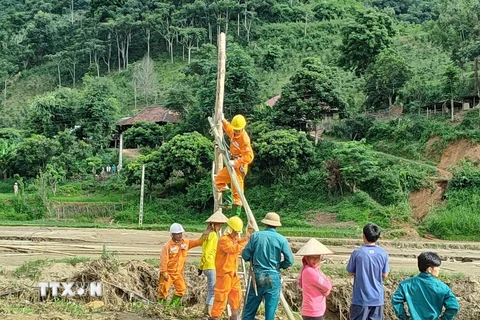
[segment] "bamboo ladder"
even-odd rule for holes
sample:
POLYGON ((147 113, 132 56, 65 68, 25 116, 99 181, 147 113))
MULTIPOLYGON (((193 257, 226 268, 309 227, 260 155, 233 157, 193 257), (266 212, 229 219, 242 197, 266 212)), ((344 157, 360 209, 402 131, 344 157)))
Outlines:
MULTIPOLYGON (((233 186, 237 191, 240 197, 247 216, 248 223, 255 231, 259 231, 258 225, 245 196, 240 187, 236 174, 234 170, 229 164, 228 150, 224 142, 223 135, 223 131, 221 135, 217 129, 214 121, 210 116, 208 118, 217 147, 222 156, 224 164, 227 168, 230 175, 231 181, 233 186)), ((285 312, 289 320, 295 320, 294 316, 284 296, 282 290, 280 293, 280 301, 285 312)), ((238 273, 243 275, 244 288, 248 287, 250 283, 250 273, 246 271, 245 261, 240 258, 242 267, 242 271, 238 273)))
MULTIPOLYGON (((212 183, 213 185, 215 176, 222 168, 224 164, 228 169, 233 187, 238 191, 247 215, 248 223, 255 231, 259 231, 255 218, 243 193, 240 189, 238 180, 235 171, 229 166, 228 147, 224 144, 223 131, 220 115, 223 113, 224 90, 226 67, 226 37, 225 33, 219 33, 217 42, 218 48, 218 60, 217 83, 215 110, 215 119, 208 118, 215 140, 218 146, 215 151, 215 160, 212 169, 212 183)), ((280 300, 289 320, 295 320, 295 319, 285 298, 282 291, 280 293, 280 300)), ((240 257, 244 282, 244 288, 247 288, 250 283, 250 273, 246 272, 245 261, 240 257)), ((221 199, 221 193, 215 191, 215 186, 213 186, 214 194, 214 210, 218 210, 221 199)))

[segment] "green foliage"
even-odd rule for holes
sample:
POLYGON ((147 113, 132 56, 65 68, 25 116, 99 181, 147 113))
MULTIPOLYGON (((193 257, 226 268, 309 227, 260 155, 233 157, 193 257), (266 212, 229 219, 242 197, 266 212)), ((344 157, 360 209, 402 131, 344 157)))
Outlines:
POLYGON ((49 138, 53 138, 58 132, 74 128, 77 118, 77 110, 79 102, 79 95, 77 91, 69 88, 61 88, 52 93, 37 97, 32 103, 30 107, 31 111, 29 113, 29 123, 30 127, 35 133, 44 135, 49 138))
POLYGON ((389 50, 387 50, 380 53, 371 67, 366 71, 366 85, 365 89, 367 98, 366 103, 366 109, 383 109, 388 107, 392 107, 394 103, 405 83, 409 80, 411 73, 405 60, 397 54, 389 50))
POLYGON ((16 149, 14 166, 16 171, 27 177, 35 177, 40 170, 45 170, 47 163, 55 156, 60 155, 60 146, 59 142, 41 135, 34 135, 31 137, 23 140, 16 149))
POLYGON ((342 55, 340 63, 347 68, 354 69, 357 74, 363 73, 375 60, 377 55, 382 51, 390 46, 392 42, 392 38, 396 33, 393 20, 386 14, 372 9, 356 10, 353 19, 348 20, 342 31, 343 39, 341 47, 342 55))
POLYGON ((33 280, 38 280, 39 275, 40 277, 41 272, 44 268, 52 263, 51 261, 47 259, 42 259, 44 260, 33 260, 25 262, 25 263, 16 269, 15 269, 13 274, 17 277, 20 278, 26 277, 33 280))
POLYGON ((198 133, 194 132, 176 136, 158 148, 145 155, 141 155, 134 161, 127 165, 127 174, 129 183, 140 183, 142 163, 146 166, 145 172, 145 177, 148 193, 152 192, 154 185, 159 184, 164 184, 170 179, 175 180, 181 178, 190 183, 196 182, 203 178, 208 170, 213 159, 213 145, 211 141, 198 133))
POLYGON ((301 173, 308 169, 313 160, 314 154, 314 150, 312 142, 308 139, 304 133, 300 133, 292 129, 290 130, 276 130, 265 133, 253 142, 253 148, 256 152, 255 169, 268 175, 270 179, 281 181, 290 178, 296 174, 301 173))
POLYGON ((478 208, 480 205, 480 193, 478 188, 468 188, 461 190, 450 190, 446 192, 445 196, 448 200, 446 205, 435 209, 429 212, 424 224, 426 230, 429 232, 442 239, 455 239, 472 240, 476 241, 480 240, 478 233, 480 226, 480 216, 478 213, 478 208))
POLYGON ((324 65, 318 60, 314 58, 308 58, 302 61, 302 69, 297 72, 284 87, 280 98, 277 102, 274 109, 274 120, 276 124, 286 126, 305 129, 307 122, 314 122, 322 119, 324 115, 334 110, 342 111, 345 106, 340 93, 337 89, 339 80, 338 79, 337 70, 324 65))
POLYGON ((118 103, 114 96, 114 84, 110 79, 104 78, 95 78, 87 77, 84 79, 85 89, 82 93, 81 104, 79 111, 79 117, 78 121, 80 128, 76 130, 78 137, 85 140, 98 147, 107 145, 110 141, 112 132, 115 126, 118 114, 118 103))
MULTIPOLYGON (((227 52, 225 83, 224 112, 226 118, 231 118, 237 114, 242 114, 246 115, 251 114, 253 110, 253 106, 259 103, 258 88, 258 80, 255 73, 253 60, 245 51, 242 47, 235 43, 231 43, 228 47, 227 52)), ((203 51, 199 56, 199 60, 192 62, 188 69, 187 74, 195 77, 194 84, 199 102, 199 106, 194 106, 184 112, 185 121, 184 125, 185 131, 192 132, 192 131, 205 132, 209 127, 206 119, 213 114, 214 110, 216 96, 217 60, 212 50, 212 46, 205 45, 199 50, 203 51)))
POLYGON ((356 140, 358 141, 366 137, 370 129, 375 123, 373 119, 368 117, 362 116, 357 116, 353 118, 342 119, 339 121, 335 122, 329 134, 331 134, 342 139, 347 140, 356 140))
POLYGON ((134 123, 132 127, 128 129, 124 132, 125 146, 127 148, 132 148, 147 147, 154 148, 161 145, 164 141, 168 140, 173 136, 174 128, 172 124, 168 124, 164 126, 161 126, 155 123, 151 122, 138 121, 134 123))
POLYGON ((467 190, 476 189, 480 189, 480 168, 471 162, 467 161, 463 161, 459 166, 454 169, 453 175, 448 184, 448 190, 456 191, 460 191, 464 189, 469 189, 467 190))
POLYGON ((376 158, 370 146, 366 144, 365 140, 361 140, 360 142, 355 141, 340 143, 337 146, 332 152, 332 156, 334 159, 338 159, 343 180, 352 192, 356 192, 356 185, 365 181, 375 173, 378 168, 376 158))

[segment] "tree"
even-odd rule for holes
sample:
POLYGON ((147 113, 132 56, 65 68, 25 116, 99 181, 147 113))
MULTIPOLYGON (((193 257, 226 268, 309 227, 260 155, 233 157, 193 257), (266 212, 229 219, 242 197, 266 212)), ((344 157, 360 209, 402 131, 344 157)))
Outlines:
POLYGON ((192 49, 197 48, 198 48, 198 44, 199 42, 204 40, 205 38, 205 30, 206 29, 202 28, 186 27, 188 28, 179 28, 178 32, 181 38, 180 37, 180 42, 186 49, 187 47, 188 54, 188 58, 187 63, 190 64, 191 60, 191 53, 192 49))
POLYGON ((162 126, 152 122, 147 122, 139 121, 134 123, 132 127, 128 129, 124 132, 125 147, 130 148, 147 147, 154 148, 161 145, 165 141, 168 134, 169 129, 172 129, 170 125, 162 126))
POLYGON ((52 158, 60 153, 60 144, 56 140, 40 135, 33 135, 32 137, 25 139, 19 144, 15 153, 14 168, 19 175, 26 177, 36 177, 40 171, 45 171, 46 166, 52 158))
POLYGON ((111 79, 101 77, 93 78, 86 76, 83 81, 86 89, 81 93, 80 104, 77 115, 77 122, 80 126, 76 131, 79 138, 89 142, 96 147, 104 147, 108 145, 111 139, 111 134, 115 126, 118 112, 118 101, 114 98, 115 94, 114 90, 115 86, 111 79))
MULTIPOLYGON (((364 138, 360 141, 354 141, 339 143, 337 145, 332 151, 333 160, 337 158, 342 178, 338 181, 344 181, 353 193, 357 191, 356 186, 360 183, 368 180, 378 169, 377 161, 375 159, 375 155, 371 149, 371 146, 367 145, 364 138)), ((335 170, 335 166, 331 166, 332 170, 335 170)), ((330 176, 336 172, 329 172, 330 176)))
POLYGON ((12 163, 14 159, 15 152, 18 144, 14 142, 4 139, 0 139, 0 165, 2 176, 3 174, 3 179, 7 179, 9 171, 10 171, 12 163))
MULTIPOLYGON (((224 107, 225 117, 230 119, 236 114, 250 115, 253 111, 253 107, 259 103, 259 89, 258 80, 255 72, 253 60, 238 44, 233 43, 228 46, 227 51, 225 88, 224 107)), ((210 45, 203 45, 199 53, 200 60, 192 62, 186 74, 196 76, 195 84, 199 103, 199 107, 194 107, 186 113, 185 121, 187 125, 186 130, 204 132, 210 127, 205 119, 213 114, 214 110, 216 94, 217 62, 214 47, 210 45)))
POLYGON ((459 95, 459 88, 458 86, 460 81, 459 76, 460 70, 456 67, 453 65, 449 65, 445 70, 444 74, 443 75, 443 81, 444 97, 448 99, 453 99, 457 96, 459 95))
POLYGON ((338 88, 338 70, 325 66, 318 60, 314 58, 307 58, 302 63, 302 68, 295 74, 291 77, 289 82, 283 87, 280 99, 276 103, 274 110, 275 123, 282 126, 294 127, 305 130, 308 122, 314 122, 322 118, 324 114, 333 109, 343 110, 345 106, 338 88))
POLYGON ((44 135, 50 138, 54 137, 57 133, 66 129, 74 129, 77 120, 77 111, 80 96, 78 92, 69 88, 61 88, 51 93, 36 97, 30 105, 29 120, 30 128, 36 133, 44 135))
POLYGON ((174 138, 164 144, 159 148, 145 155, 141 155, 134 161, 127 165, 127 175, 130 182, 140 182, 141 167, 145 163, 145 177, 148 194, 151 193, 155 184, 164 184, 171 179, 182 178, 191 185, 200 180, 209 172, 213 157, 213 146, 210 140, 196 132, 174 136, 174 138))
POLYGON ((155 100, 158 89, 158 82, 157 75, 154 69, 154 63, 152 59, 148 56, 144 56, 142 60, 134 66, 132 75, 133 81, 134 92, 135 108, 137 108, 137 92, 141 93, 145 102, 145 106, 148 107, 149 105, 149 99, 155 100))
POLYGON ((197 132, 193 132, 175 136, 174 138, 162 145, 159 149, 159 154, 161 163, 164 168, 167 179, 171 178, 178 174, 184 178, 189 184, 200 180, 211 168, 211 164, 213 160, 213 145, 211 141, 197 132))
POLYGON ((312 143, 305 134, 292 129, 290 130, 275 130, 266 132, 253 141, 253 148, 256 154, 255 164, 255 168, 264 174, 268 174, 273 181, 280 181, 291 178, 295 175, 303 172, 308 169, 313 160, 314 152, 314 148, 312 143))
POLYGON ((349 19, 342 31, 343 42, 340 48, 342 55, 340 62, 344 67, 354 69, 357 74, 361 74, 374 62, 377 55, 383 50, 389 47, 392 42, 392 38, 395 34, 394 24, 392 19, 386 14, 373 9, 365 9, 356 12, 353 19, 349 19))
POLYGON ((411 76, 411 73, 409 67, 404 59, 391 51, 387 50, 379 54, 375 62, 366 72, 366 80, 365 93, 367 97, 366 104, 368 109, 381 109, 392 106, 400 91, 411 76))

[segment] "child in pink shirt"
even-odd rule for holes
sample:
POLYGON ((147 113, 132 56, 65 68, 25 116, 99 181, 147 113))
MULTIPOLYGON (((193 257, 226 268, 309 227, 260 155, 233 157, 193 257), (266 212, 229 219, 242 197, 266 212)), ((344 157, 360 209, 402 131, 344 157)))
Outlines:
POLYGON ((302 290, 302 307, 301 312, 303 320, 323 320, 326 309, 326 298, 330 293, 332 286, 331 281, 324 275, 320 269, 321 260, 324 254, 333 254, 330 250, 318 241, 312 238, 295 254, 297 255, 304 256, 302 260, 303 266, 299 279, 299 286, 302 290))

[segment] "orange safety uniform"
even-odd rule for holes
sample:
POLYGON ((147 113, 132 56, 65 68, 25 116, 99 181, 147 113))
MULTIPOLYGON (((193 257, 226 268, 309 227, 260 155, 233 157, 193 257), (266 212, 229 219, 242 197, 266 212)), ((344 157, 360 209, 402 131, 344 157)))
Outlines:
MULTIPOLYGON (((231 124, 226 120, 222 120, 223 128, 230 139, 230 150, 232 158, 231 160, 234 160, 234 168, 242 193, 244 189, 244 177, 247 173, 249 164, 253 161, 254 156, 249 136, 244 129, 236 136, 234 134, 234 130, 231 124)), ((231 181, 228 170, 225 166, 216 176, 215 183, 217 189, 224 189, 231 181)), ((241 204, 240 196, 234 187, 232 187, 233 204, 241 204)))
POLYGON ((158 286, 158 298, 165 299, 167 298, 169 290, 173 282, 175 289, 175 296, 184 296, 186 292, 186 283, 183 274, 187 256, 189 249, 202 245, 202 238, 198 239, 192 240, 183 239, 177 243, 172 240, 168 241, 162 248, 160 259, 160 266, 159 268, 160 272, 158 286), (168 273, 168 279, 164 280, 164 273, 168 273))
POLYGON ((248 241, 246 238, 241 239, 237 237, 232 237, 233 234, 223 236, 219 239, 215 261, 216 271, 216 279, 214 301, 211 313, 212 316, 217 318, 221 316, 227 304, 227 297, 232 309, 232 314, 240 309, 240 307, 242 296, 241 281, 238 275, 238 262, 240 253, 246 245, 248 241))

